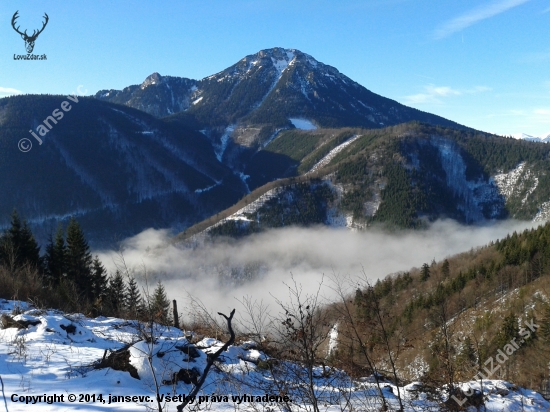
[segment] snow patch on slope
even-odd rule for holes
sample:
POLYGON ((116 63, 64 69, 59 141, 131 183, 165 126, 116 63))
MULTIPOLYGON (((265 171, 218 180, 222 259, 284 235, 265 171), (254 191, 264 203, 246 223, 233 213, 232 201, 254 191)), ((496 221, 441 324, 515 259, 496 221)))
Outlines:
POLYGON ((371 217, 373 217, 376 213, 381 203, 381 196, 379 191, 374 191, 372 200, 366 202, 365 205, 365 215, 371 217))
MULTIPOLYGON (((261 148, 264 148, 272 142, 278 135, 283 129, 279 128, 280 129, 276 129, 274 133, 267 139, 261 144, 261 148)), ((259 148, 258 150, 260 150, 259 148)))
MULTIPOLYGON (((294 53, 288 49, 286 52, 286 59, 276 59, 272 57, 271 58, 274 68, 278 71, 275 79, 265 95, 263 97, 256 105, 255 103, 254 109, 260 107, 276 86, 281 78, 282 74, 290 64, 294 61, 295 57, 294 53)), ((258 60, 254 60, 249 66, 247 73, 252 69, 252 66, 256 66, 259 62, 258 60)), ((262 67, 261 65, 258 69, 262 67)))
POLYGON ((250 189, 247 181, 250 177, 250 175, 247 175, 242 172, 236 172, 236 174, 240 179, 243 183, 247 190, 247 193, 250 193, 250 189))
POLYGON ((229 142, 230 137, 236 127, 236 124, 228 126, 225 130, 225 131, 220 140, 220 145, 216 148, 215 153, 217 158, 221 163, 223 155, 226 149, 229 142))
MULTIPOLYGON (((247 205, 231 215, 221 220, 194 236, 194 240, 199 240, 205 237, 211 229, 224 224, 229 221, 253 221, 245 215, 249 214, 253 214, 259 209, 268 201, 278 196, 286 188, 282 187, 278 187, 268 191, 247 205)), ((240 173, 242 181, 246 184, 246 179, 250 176, 240 173)))
POLYGON ((196 189, 195 192, 195 193, 199 194, 205 192, 206 192, 221 184, 221 182, 216 182, 214 184, 204 188, 200 189, 196 189))
POLYGON ((522 162, 514 169, 506 173, 501 173, 493 177, 494 180, 499 189, 499 191, 507 200, 516 195, 520 195, 524 193, 521 203, 524 205, 528 198, 538 186, 538 178, 534 175, 530 169, 526 167, 526 163, 522 162))
POLYGON ((312 167, 307 173, 311 173, 327 165, 338 153, 358 139, 361 135, 354 135, 348 140, 342 143, 333 149, 325 156, 312 167))
POLYGON ((286 59, 282 59, 278 60, 272 57, 271 58, 273 65, 276 69, 278 71, 279 77, 281 76, 283 71, 287 68, 291 59, 287 60, 286 59))
POLYGON ((533 220, 535 222, 542 222, 546 221, 550 219, 550 201, 548 201, 541 204, 537 213, 533 220))
MULTIPOLYGON (((333 184, 330 178, 326 178, 322 181, 329 186, 338 199, 332 206, 327 208, 327 217, 326 224, 331 227, 338 228, 346 228, 353 232, 364 227, 355 223, 352 214, 344 212, 338 207, 344 193, 344 187, 340 184, 333 184)), ((380 204, 376 205, 376 211, 379 205, 380 204)))
POLYGON ((461 155, 458 147, 452 142, 446 139, 434 136, 431 140, 432 144, 438 148, 441 160, 441 164, 446 174, 446 181, 447 185, 458 199, 457 209, 463 211, 465 220, 470 223, 484 220, 484 207, 490 207, 489 218, 496 218, 501 213, 503 206, 497 187, 492 179, 486 181, 481 177, 474 181, 467 180, 466 175, 466 165, 461 155))
POLYGON ((243 220, 243 218, 248 219, 245 215, 254 213, 264 205, 268 201, 278 196, 284 189, 284 187, 279 187, 270 190, 256 199, 224 220, 243 220))
POLYGON ((298 118, 289 118, 289 119, 296 128, 302 130, 316 130, 317 126, 314 125, 312 121, 306 119, 298 118))

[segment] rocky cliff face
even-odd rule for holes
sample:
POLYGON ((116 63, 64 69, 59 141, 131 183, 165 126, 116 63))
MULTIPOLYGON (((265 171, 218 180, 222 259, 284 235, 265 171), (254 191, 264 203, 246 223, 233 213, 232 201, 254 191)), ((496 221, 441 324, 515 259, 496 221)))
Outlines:
POLYGON ((433 136, 428 143, 437 148, 439 155, 439 161, 445 174, 438 177, 444 180, 448 190, 455 200, 456 209, 463 214, 464 221, 467 223, 475 223, 487 219, 494 219, 505 216, 505 199, 499 191, 497 186, 492 178, 481 173, 476 176, 472 176, 468 179, 465 172, 467 168, 458 145, 452 141, 444 138, 433 136))
POLYGON ((96 93, 95 97, 100 100, 108 101, 113 103, 122 104, 148 113, 156 117, 164 117, 176 113, 187 110, 192 103, 193 94, 197 89, 196 87, 197 81, 184 78, 168 76, 162 76, 158 73, 154 73, 147 77, 141 85, 135 85, 127 87, 122 90, 102 90, 96 93))

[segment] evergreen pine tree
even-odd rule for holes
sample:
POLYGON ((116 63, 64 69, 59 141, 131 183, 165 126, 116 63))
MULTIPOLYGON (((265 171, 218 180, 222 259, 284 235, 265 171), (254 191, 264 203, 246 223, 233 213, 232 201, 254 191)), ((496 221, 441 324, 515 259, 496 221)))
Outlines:
POLYGON ((447 259, 445 259, 442 266, 442 274, 444 278, 447 278, 450 274, 450 265, 447 259))
POLYGON ((30 264, 33 268, 42 269, 42 262, 40 256, 40 248, 33 235, 26 221, 23 221, 23 225, 21 231, 21 243, 20 247, 21 251, 21 265, 30 264))
POLYGON ((166 295, 165 288, 159 280, 153 294, 151 298, 151 307, 153 319, 157 322, 163 324, 168 324, 169 320, 170 320, 169 313, 170 302, 166 295))
POLYGON ((426 263, 425 262, 422 266, 421 271, 421 281, 426 281, 430 276, 430 266, 426 263))
POLYGON ((39 269, 41 269, 40 249, 26 221, 22 222, 16 210, 12 212, 11 226, 2 237, 0 247, 0 261, 12 269, 20 268, 27 264, 39 269))
POLYGON ((51 272, 51 268, 56 265, 52 265, 52 257, 54 253, 54 244, 53 239, 51 233, 50 233, 48 238, 48 242, 45 248, 44 263, 44 267, 45 273, 52 282, 53 282, 54 277, 51 272))
POLYGON ((470 336, 467 336, 464 341, 464 343, 460 355, 460 359, 463 364, 467 367, 472 367, 476 365, 477 359, 477 354, 470 336))
POLYGON ((544 315, 541 323, 541 327, 540 331, 541 335, 545 341, 545 342, 550 343, 550 304, 546 304, 544 312, 544 315))
POLYGON ((120 317, 125 307, 126 291, 126 286, 121 272, 117 270, 114 275, 110 278, 109 283, 107 294, 107 305, 111 315, 116 317, 120 317))
POLYGON ((13 269, 19 266, 18 263, 20 251, 18 247, 21 237, 21 222, 17 211, 14 209, 11 216, 11 227, 2 235, 1 250, 1 259, 3 264, 13 269))
POLYGON ((92 299, 92 257, 89 246, 77 221, 71 217, 67 230, 67 261, 67 277, 74 282, 78 288, 79 292, 83 293, 86 298, 92 299))
POLYGON ((49 242, 46 247, 45 260, 45 271, 47 275, 54 284, 59 284, 59 283, 66 273, 66 261, 67 253, 63 227, 59 225, 54 239, 50 236, 49 242))
POLYGON ((498 347, 502 347, 507 344, 513 339, 519 337, 519 327, 517 318, 515 314, 512 312, 505 317, 502 325, 498 334, 496 338, 496 343, 498 347))
POLYGON ((99 259, 97 255, 96 255, 92 262, 92 299, 96 300, 104 298, 107 291, 107 274, 106 270, 99 259))
POLYGON ((137 283, 134 277, 130 277, 128 284, 127 290, 126 301, 126 311, 129 317, 134 318, 139 318, 142 312, 143 308, 143 304, 137 283))

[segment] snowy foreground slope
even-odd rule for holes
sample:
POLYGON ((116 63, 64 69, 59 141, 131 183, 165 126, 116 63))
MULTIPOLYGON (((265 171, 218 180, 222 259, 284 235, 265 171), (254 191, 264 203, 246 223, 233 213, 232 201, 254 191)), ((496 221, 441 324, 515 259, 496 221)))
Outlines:
MULTIPOLYGON (((181 380, 194 380, 194 372, 203 372, 208 353, 214 352, 223 345, 219 340, 206 338, 190 345, 181 330, 158 326, 153 329, 154 342, 143 340, 143 327, 138 322, 102 317, 92 319, 76 314, 69 315, 55 310, 37 310, 22 302, 0 300, 0 311, 4 328, 0 330, 0 373, 4 386, 5 404, 0 398, 0 409, 12 411, 93 411, 97 410, 132 411, 158 410, 154 380, 161 384, 160 393, 168 396, 189 394, 193 383, 187 384, 181 380), (130 372, 118 371, 108 367, 100 369, 94 368, 114 351, 125 348, 129 350, 125 354, 126 364, 139 379, 131 376, 130 372), (175 384, 168 382, 180 371, 180 382, 175 384), (58 395, 57 401, 48 405, 49 396, 58 395), (19 323, 19 328, 10 326, 11 319, 19 323), (114 396, 123 398, 124 402, 113 402, 114 396), (71 395, 76 395, 76 401, 70 402, 71 395), (152 368, 148 361, 149 354, 152 361, 152 368)), ((196 399, 186 410, 236 411, 285 411, 285 403, 267 402, 248 402, 232 397, 273 395, 288 396, 294 402, 286 404, 292 410, 312 410, 304 395, 305 370, 298 365, 285 362, 274 363, 276 371, 274 375, 265 366, 269 357, 254 348, 254 342, 246 342, 229 348, 211 370, 201 393, 202 401, 196 399)), ((314 370, 315 393, 321 400, 321 411, 378 411, 382 402, 372 376, 353 381, 342 371, 319 367, 314 370)), ((535 392, 516 387, 505 381, 490 381, 463 383, 463 389, 467 390, 469 386, 484 392, 486 411, 549 411, 550 404, 535 392)), ((434 411, 441 410, 437 402, 421 391, 416 383, 399 388, 388 381, 380 385, 391 410, 398 407, 396 393, 401 392, 406 411, 434 411)), ((163 410, 175 411, 178 402, 166 402, 166 396, 162 402, 163 410)))

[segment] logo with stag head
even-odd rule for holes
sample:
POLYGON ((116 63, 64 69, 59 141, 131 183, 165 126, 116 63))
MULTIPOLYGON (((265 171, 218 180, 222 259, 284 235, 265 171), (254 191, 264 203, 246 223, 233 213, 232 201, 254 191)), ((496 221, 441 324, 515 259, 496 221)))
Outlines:
POLYGON ((33 52, 36 40, 45 28, 48 23, 49 19, 48 15, 44 12, 44 18, 45 20, 41 29, 37 30, 34 30, 32 35, 28 35, 26 30, 23 32, 20 31, 20 26, 16 26, 16 21, 19 16, 17 10, 12 18, 12 21, 11 21, 13 29, 19 34, 20 34, 22 38, 25 42, 25 48, 29 54, 33 52))

